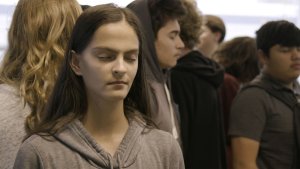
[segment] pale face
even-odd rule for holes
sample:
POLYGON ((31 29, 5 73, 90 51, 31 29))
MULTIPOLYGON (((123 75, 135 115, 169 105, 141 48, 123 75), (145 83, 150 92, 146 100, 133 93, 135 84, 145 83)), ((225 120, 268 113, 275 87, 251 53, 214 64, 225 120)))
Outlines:
POLYGON ((265 71, 282 82, 289 83, 295 80, 299 76, 300 72, 300 47, 296 48, 297 47, 286 47, 278 45, 276 45, 271 48, 270 47, 269 57, 263 57, 264 67, 265 65, 265 71))
POLYGON ((155 46, 158 59, 160 67, 164 69, 167 69, 175 66, 177 62, 177 61, 181 54, 181 50, 185 47, 179 35, 180 31, 180 27, 178 21, 176 20, 170 20, 158 31, 156 40, 155 41, 155 46))
POLYGON ((203 26, 202 29, 203 32, 202 33, 199 37, 199 43, 198 48, 205 56, 210 57, 217 48, 219 44, 218 40, 218 34, 211 31, 207 26, 203 26))
POLYGON ((124 21, 121 21, 116 23, 112 23, 104 25, 97 29, 90 43, 81 54, 75 54, 78 62, 78 69, 74 70, 76 74, 83 77, 88 99, 93 99, 111 101, 116 101, 125 99, 129 91, 137 72, 138 66, 139 41, 137 35, 130 25, 124 21))

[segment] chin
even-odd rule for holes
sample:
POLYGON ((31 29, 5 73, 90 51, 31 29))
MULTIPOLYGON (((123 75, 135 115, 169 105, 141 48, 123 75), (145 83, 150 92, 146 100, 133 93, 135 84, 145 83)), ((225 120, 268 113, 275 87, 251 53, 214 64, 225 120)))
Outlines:
POLYGON ((126 97, 128 93, 112 93, 112 95, 107 97, 111 98, 113 100, 124 100, 126 97))
POLYGON ((124 96, 111 96, 107 97, 107 101, 108 100, 115 102, 124 101, 126 97, 124 96))
POLYGON ((168 65, 166 69, 168 69, 172 68, 176 66, 177 62, 174 63, 169 65, 168 65))

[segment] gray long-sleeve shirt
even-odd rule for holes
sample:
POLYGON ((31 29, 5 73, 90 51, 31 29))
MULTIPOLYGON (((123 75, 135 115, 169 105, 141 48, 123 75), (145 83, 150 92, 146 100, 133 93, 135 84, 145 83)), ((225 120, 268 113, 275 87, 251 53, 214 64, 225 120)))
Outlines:
POLYGON ((31 112, 28 106, 24 107, 24 103, 16 90, 12 87, 5 84, 0 84, 0 169, 12 169, 17 152, 21 144, 23 139, 26 134, 25 127, 25 120, 26 116, 31 112))

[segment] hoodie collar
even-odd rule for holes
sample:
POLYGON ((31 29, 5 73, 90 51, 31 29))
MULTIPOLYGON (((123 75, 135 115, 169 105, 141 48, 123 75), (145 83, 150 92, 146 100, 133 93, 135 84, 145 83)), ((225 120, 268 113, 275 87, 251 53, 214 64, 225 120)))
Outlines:
POLYGON ((144 129, 141 124, 132 119, 129 123, 129 127, 125 135, 113 157, 102 148, 93 138, 84 127, 79 120, 75 120, 66 126, 65 129, 55 135, 56 138, 64 144, 76 152, 82 155, 86 159, 88 160, 90 164, 96 167, 113 168, 126 168, 134 163, 137 155, 141 148, 141 143, 140 136, 144 129))
POLYGON ((206 80, 212 85, 216 88, 217 88, 223 83, 224 77, 224 71, 222 67, 217 63, 211 59, 209 58, 204 56, 203 54, 196 50, 193 50, 182 57, 178 60, 177 65, 172 69, 176 71, 188 72, 195 75, 196 76, 200 79, 204 79, 206 80))

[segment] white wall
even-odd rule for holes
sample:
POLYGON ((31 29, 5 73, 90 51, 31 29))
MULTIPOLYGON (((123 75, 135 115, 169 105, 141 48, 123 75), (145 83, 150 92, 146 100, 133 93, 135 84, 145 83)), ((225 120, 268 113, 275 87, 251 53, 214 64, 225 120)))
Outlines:
POLYGON ((7 32, 10 25, 12 14, 14 9, 14 5, 4 4, 3 5, 1 1, 0 4, 0 61, 4 53, 4 51, 7 45, 7 32))
POLYGON ((300 26, 300 0, 249 0, 245 1, 237 0, 208 0, 197 0, 198 6, 201 11, 205 14, 214 14, 219 16, 225 21, 227 32, 225 39, 230 39, 233 37, 246 35, 254 37, 255 35, 255 31, 258 30, 261 25, 266 22, 272 20, 285 19, 295 23, 296 25, 300 26))
MULTIPOLYGON (((245 0, 247 1, 239 0, 197 0, 198 8, 205 14, 212 14, 219 15, 225 22, 227 29, 227 33, 225 39, 226 40, 230 39, 236 36, 255 36, 255 31, 264 23, 269 20, 286 19, 295 23, 300 27, 300 0, 245 0)), ((0 61, 4 51, 7 46, 7 31, 9 27, 14 7, 17 4, 18 0, 2 1, 0 3, 0 61)), ((79 4, 94 5, 106 3, 114 3, 124 7, 133 0, 78 0, 79 4)))

